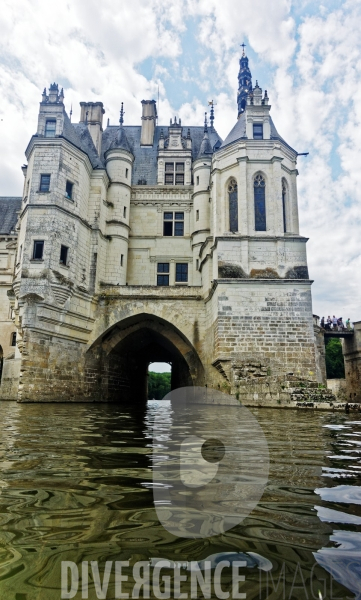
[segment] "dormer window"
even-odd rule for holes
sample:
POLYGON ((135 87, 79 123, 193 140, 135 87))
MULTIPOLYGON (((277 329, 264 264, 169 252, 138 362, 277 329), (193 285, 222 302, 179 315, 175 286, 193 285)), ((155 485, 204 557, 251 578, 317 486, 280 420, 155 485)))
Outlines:
POLYGON ((169 162, 165 162, 165 185, 184 185, 184 173, 185 169, 184 166, 184 162, 179 163, 169 162))
POLYGON ((56 120, 54 119, 48 119, 47 121, 46 119, 45 130, 45 137, 53 137, 55 136, 56 126, 56 120))
POLYGON ((253 139, 262 140, 263 138, 263 123, 253 123, 253 139))

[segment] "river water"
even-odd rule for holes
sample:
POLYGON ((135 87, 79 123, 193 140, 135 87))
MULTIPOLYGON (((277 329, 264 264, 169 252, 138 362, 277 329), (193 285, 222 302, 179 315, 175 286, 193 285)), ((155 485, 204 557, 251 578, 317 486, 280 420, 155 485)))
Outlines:
MULTIPOLYGON (((235 553, 249 558, 240 590, 250 599, 290 599, 319 598, 319 589, 323 598, 361 598, 361 415, 298 410, 251 409, 266 435, 270 456, 270 474, 263 496, 254 510, 243 522, 225 533, 206 539, 178 538, 167 532, 159 522, 154 508, 152 482, 152 418, 158 404, 153 401, 143 408, 129 408, 118 405, 84 404, 20 404, 0 403, 0 600, 60 600, 61 561, 73 561, 80 568, 82 561, 96 561, 102 578, 106 561, 154 561, 157 557, 178 562, 201 561, 213 554, 235 553)), ((88 598, 115 598, 114 578, 112 572, 106 594, 99 595, 94 586, 94 572, 90 572, 88 598)), ((223 573, 224 590, 228 589, 227 568, 223 573)), ((123 592, 130 592, 133 588, 125 582, 123 592)), ((80 589, 74 598, 86 597, 80 589)))

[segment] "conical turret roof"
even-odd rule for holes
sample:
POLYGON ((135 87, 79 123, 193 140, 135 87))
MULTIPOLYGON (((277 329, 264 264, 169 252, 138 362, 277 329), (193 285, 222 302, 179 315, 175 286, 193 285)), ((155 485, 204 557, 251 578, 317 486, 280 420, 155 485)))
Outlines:
POLYGON ((112 142, 109 149, 115 149, 117 148, 125 150, 131 153, 132 153, 132 151, 128 140, 124 129, 122 125, 120 125, 117 133, 114 140, 112 142))

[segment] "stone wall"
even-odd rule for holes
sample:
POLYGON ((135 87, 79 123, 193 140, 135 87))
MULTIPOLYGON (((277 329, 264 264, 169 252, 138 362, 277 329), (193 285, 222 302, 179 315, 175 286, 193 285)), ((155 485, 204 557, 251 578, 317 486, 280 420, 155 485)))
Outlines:
POLYGON ((346 391, 348 402, 361 402, 361 321, 359 321, 354 323, 354 336, 350 339, 346 339, 342 340, 343 353, 344 357, 345 365, 346 391))

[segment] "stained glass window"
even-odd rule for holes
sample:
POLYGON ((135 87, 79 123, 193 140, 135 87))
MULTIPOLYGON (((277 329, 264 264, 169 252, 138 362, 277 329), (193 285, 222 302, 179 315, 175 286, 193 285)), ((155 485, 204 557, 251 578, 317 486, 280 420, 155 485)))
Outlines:
POLYGON ((287 230, 286 217, 286 204, 287 192, 287 188, 285 180, 282 180, 282 199, 283 219, 283 224, 284 232, 288 231, 287 230))
POLYGON ((229 221, 230 231, 234 232, 238 231, 238 191, 236 179, 232 179, 229 183, 228 187, 229 203, 229 221))
POLYGON ((265 179, 261 174, 257 174, 254 179, 254 194, 255 216, 255 231, 266 231, 266 216, 265 193, 265 179))

